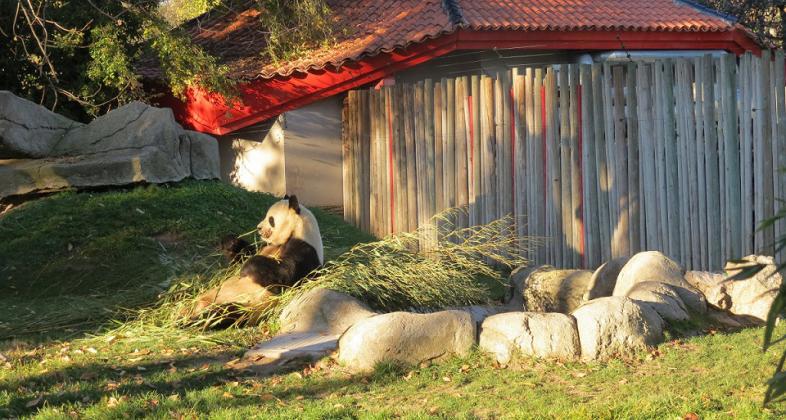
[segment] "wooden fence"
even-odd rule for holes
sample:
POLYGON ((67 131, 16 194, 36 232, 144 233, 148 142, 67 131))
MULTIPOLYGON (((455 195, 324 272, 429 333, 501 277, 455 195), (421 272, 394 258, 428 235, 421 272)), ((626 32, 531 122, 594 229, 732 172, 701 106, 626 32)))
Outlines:
POLYGON ((414 229, 444 208, 467 207, 467 216, 456 222, 461 226, 480 224, 511 213, 524 219, 516 226, 520 235, 544 237, 547 242, 530 256, 537 262, 566 267, 594 267, 611 258, 644 250, 660 250, 694 269, 719 269, 726 260, 755 252, 773 254, 773 238, 786 232, 784 222, 759 232, 757 226, 776 212, 777 198, 786 197, 786 179, 778 169, 786 167, 786 104, 784 97, 784 53, 780 50, 757 57, 750 54, 618 64, 566 65, 516 69, 490 77, 484 74, 349 92, 343 116, 344 219, 377 236, 414 229))

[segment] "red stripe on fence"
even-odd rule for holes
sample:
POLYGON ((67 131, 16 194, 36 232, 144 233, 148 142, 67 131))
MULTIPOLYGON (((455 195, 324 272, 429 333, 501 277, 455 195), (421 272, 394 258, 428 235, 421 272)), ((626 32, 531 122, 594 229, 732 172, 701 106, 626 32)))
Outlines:
POLYGON ((580 199, 579 206, 579 230, 580 240, 579 244, 580 248, 581 266, 586 268, 585 242, 586 238, 584 228, 584 214, 583 210, 584 204, 583 197, 584 186, 583 169, 583 143, 582 126, 583 122, 582 117, 582 85, 577 85, 578 123, 578 142, 579 164, 579 175, 580 179, 579 186, 580 199))
POLYGON ((394 162, 393 139, 393 135, 392 118, 390 101, 386 101, 386 104, 388 119, 389 137, 388 142, 388 158, 389 172, 388 170, 390 189, 390 212, 391 230, 389 233, 395 233, 395 196, 394 189, 395 187, 393 169, 394 162))

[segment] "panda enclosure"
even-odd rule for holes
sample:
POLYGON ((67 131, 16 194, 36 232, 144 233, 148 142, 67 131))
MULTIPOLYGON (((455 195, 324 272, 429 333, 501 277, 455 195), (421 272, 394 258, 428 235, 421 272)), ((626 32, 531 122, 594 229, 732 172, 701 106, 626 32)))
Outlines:
POLYGON ((773 239, 786 232, 786 220, 758 232, 757 227, 778 211, 778 198, 786 197, 786 175, 778 169, 786 166, 786 101, 784 96, 784 51, 763 51, 761 58, 751 54, 615 64, 569 64, 511 69, 492 76, 476 75, 350 91, 342 112, 344 219, 377 236, 416 229, 439 211, 456 206, 467 210, 456 222, 459 226, 479 225, 509 214, 516 215, 518 235, 545 238, 545 243, 529 255, 535 262, 564 267, 594 267, 606 260, 642 250, 660 250, 692 269, 720 269, 727 259, 755 253, 774 254, 773 239))

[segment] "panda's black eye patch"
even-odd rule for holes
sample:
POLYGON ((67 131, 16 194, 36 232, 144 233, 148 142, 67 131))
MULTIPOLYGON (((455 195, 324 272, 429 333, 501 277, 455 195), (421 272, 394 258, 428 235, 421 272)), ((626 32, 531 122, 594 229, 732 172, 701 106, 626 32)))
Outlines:
POLYGON ((270 226, 274 228, 275 226, 275 222, 273 217, 271 215, 268 220, 270 225, 270 226))

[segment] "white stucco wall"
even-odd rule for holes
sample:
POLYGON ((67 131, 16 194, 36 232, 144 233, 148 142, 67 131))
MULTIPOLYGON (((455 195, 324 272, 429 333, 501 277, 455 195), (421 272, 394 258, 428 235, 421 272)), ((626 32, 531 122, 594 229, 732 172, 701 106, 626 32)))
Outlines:
POLYGON ((251 191, 268 192, 277 196, 282 196, 286 193, 285 172, 284 133, 281 122, 277 119, 272 120, 251 126, 219 138, 219 150, 221 162, 221 174, 223 180, 251 191))
POLYGON ((297 194, 301 202, 314 206, 339 206, 343 205, 341 121, 343 95, 338 95, 295 110, 285 113, 286 186, 288 194, 297 194))
POLYGON ((289 112, 277 118, 251 126, 219 138, 219 148, 221 159, 222 180, 252 191, 268 192, 277 196, 297 194, 300 201, 308 206, 342 206, 341 114, 343 95, 338 95, 289 112))

